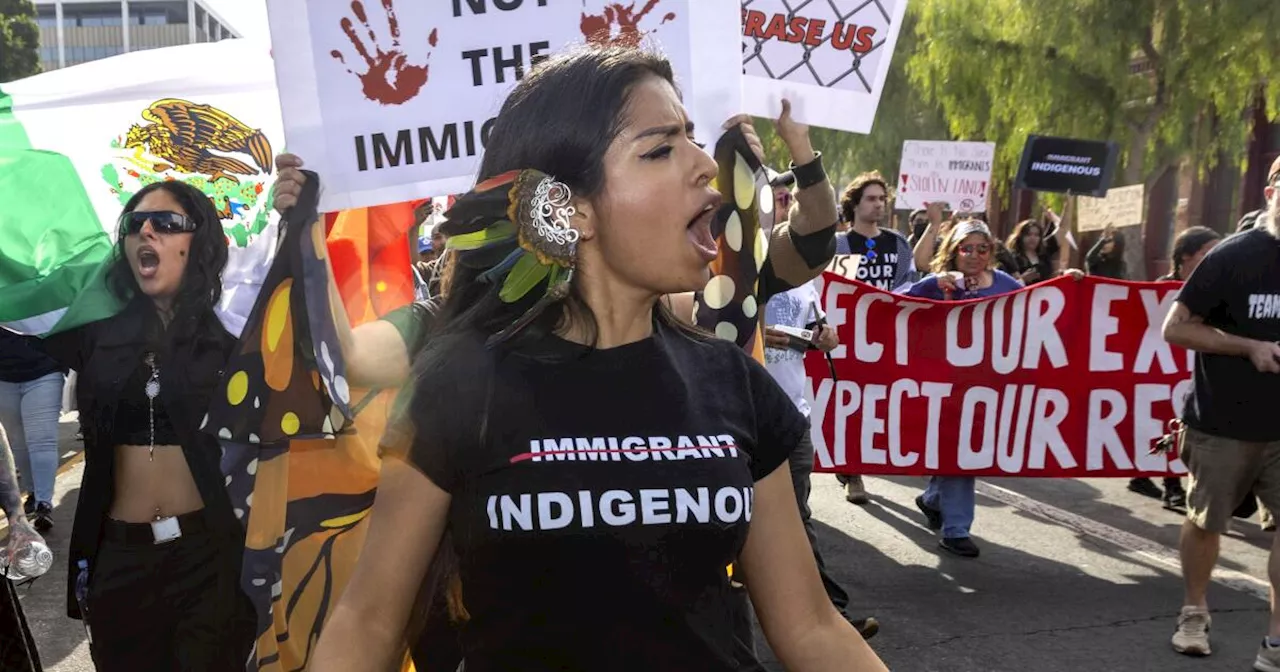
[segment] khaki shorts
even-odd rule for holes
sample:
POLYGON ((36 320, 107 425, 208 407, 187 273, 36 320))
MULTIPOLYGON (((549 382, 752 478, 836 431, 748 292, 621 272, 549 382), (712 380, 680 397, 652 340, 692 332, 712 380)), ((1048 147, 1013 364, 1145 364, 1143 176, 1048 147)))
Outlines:
POLYGON ((1280 441, 1266 442, 1249 442, 1213 436, 1186 426, 1180 438, 1179 453, 1189 472, 1189 485, 1187 495, 1187 518, 1196 526, 1207 531, 1221 533, 1227 531, 1234 510, 1252 493, 1270 511, 1280 511, 1280 441))

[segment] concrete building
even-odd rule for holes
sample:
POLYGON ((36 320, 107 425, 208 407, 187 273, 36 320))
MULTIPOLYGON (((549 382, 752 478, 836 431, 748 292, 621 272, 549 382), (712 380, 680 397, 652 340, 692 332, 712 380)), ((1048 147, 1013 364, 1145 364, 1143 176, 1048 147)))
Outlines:
POLYGON ((133 51, 202 42, 211 42, 241 36, 202 0, 35 0, 41 42, 40 57, 42 68, 47 71, 133 51))

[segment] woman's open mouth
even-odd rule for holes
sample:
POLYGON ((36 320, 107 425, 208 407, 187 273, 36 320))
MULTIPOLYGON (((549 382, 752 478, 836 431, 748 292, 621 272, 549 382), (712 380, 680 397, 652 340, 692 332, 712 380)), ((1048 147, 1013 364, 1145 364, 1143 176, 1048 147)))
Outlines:
POLYGON ((719 253, 718 245, 711 231, 711 223, 715 216, 717 204, 709 201, 701 212, 690 223, 687 228, 687 234, 691 243, 705 262, 709 263, 715 259, 719 253))
POLYGON ((137 256, 138 274, 143 279, 151 279, 156 276, 160 262, 160 258, 157 252, 149 246, 144 245, 138 249, 137 256))

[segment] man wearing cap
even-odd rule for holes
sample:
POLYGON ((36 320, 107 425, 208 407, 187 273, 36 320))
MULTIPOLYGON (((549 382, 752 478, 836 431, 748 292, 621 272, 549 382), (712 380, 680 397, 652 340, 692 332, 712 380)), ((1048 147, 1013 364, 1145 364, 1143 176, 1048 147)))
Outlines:
MULTIPOLYGON (((1205 594, 1218 556, 1220 535, 1228 528, 1233 509, 1252 492, 1270 511, 1280 510, 1280 424, 1275 421, 1275 403, 1280 397, 1280 254, 1280 163, 1278 159, 1270 169, 1265 191, 1268 207, 1252 229, 1228 238, 1205 257, 1184 284, 1162 330, 1167 341, 1195 352, 1194 384, 1185 408, 1178 451, 1190 474, 1180 550, 1186 592, 1171 644, 1176 652, 1203 657, 1211 652, 1209 637, 1211 619, 1205 594)), ((1280 672, 1280 611, 1273 597, 1267 634, 1257 653, 1254 670, 1280 672)), ((1280 590, 1279 535, 1273 542, 1268 566, 1273 596, 1280 590)))

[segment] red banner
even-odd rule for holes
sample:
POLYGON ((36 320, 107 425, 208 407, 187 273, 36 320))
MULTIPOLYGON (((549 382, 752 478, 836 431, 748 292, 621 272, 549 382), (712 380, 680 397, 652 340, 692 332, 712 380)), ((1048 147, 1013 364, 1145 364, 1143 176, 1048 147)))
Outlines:
POLYGON ((959 302, 937 302, 898 296, 827 272, 823 300, 829 323, 838 329, 841 345, 832 354, 837 381, 821 353, 811 352, 806 361, 812 404, 817 471, 866 474, 1049 477, 1102 477, 1183 474, 1186 468, 1174 457, 1149 452, 1190 393, 1193 360, 1187 351, 1168 345, 1161 336, 1162 324, 1176 297, 1179 282, 1135 283, 1088 277, 1078 281, 1065 277, 1000 297, 959 302))

